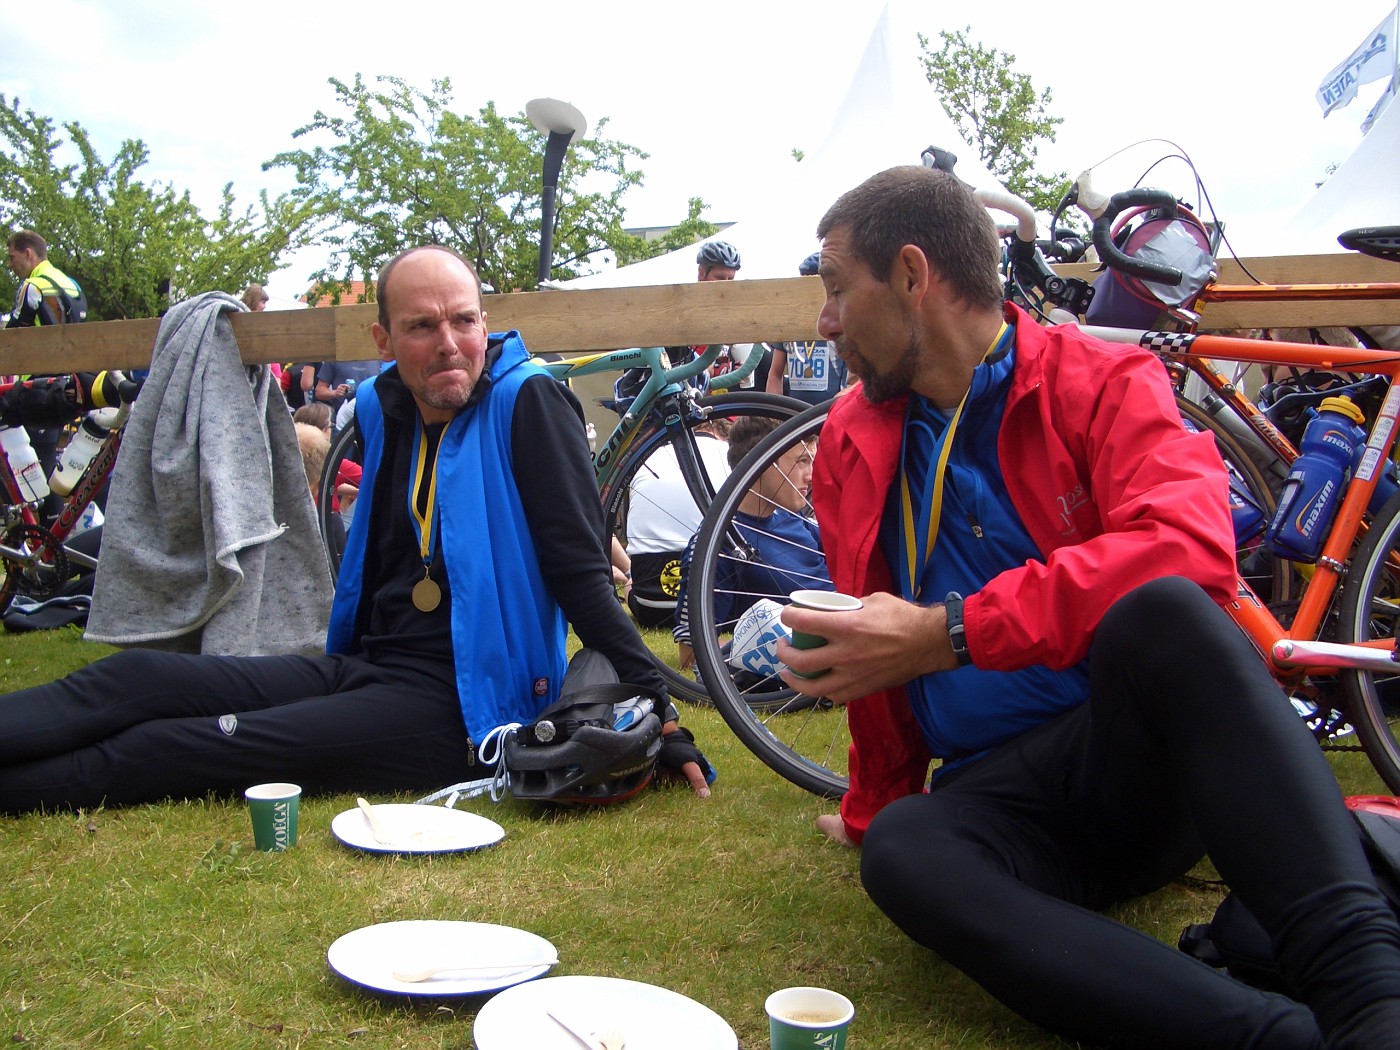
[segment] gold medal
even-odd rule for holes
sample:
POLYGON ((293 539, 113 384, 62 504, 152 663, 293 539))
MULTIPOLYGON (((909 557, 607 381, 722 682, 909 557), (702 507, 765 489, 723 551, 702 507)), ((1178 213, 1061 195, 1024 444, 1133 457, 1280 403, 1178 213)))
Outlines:
POLYGON ((411 597, 413 605, 421 612, 430 613, 438 607, 441 601, 441 590, 438 584, 430 578, 426 577, 413 586, 411 597))

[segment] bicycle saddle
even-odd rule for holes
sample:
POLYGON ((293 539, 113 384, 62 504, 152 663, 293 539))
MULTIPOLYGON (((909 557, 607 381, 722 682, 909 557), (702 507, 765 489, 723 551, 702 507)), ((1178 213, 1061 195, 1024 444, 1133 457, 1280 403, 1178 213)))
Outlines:
POLYGON ((1390 225, 1358 228, 1345 231, 1338 236, 1338 242, 1344 247, 1373 257, 1395 261, 1400 261, 1400 225, 1390 225))

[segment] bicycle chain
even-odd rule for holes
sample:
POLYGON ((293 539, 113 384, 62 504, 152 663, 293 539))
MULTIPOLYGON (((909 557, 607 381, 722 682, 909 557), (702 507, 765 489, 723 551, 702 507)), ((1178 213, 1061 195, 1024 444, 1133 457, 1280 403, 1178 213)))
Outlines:
POLYGON ((34 565, 25 565, 9 558, 4 559, 5 571, 14 577, 17 592, 39 602, 54 596, 69 579, 71 575, 68 557, 61 544, 46 530, 38 526, 22 524, 12 527, 5 535, 5 546, 30 551, 38 561, 34 565))

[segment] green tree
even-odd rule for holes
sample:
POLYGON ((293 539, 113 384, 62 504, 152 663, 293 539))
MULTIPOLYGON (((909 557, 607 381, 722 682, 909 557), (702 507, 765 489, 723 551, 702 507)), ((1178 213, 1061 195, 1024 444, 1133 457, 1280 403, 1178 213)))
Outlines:
MULTIPOLYGON (((237 209, 231 184, 225 185, 217 214, 207 219, 184 192, 157 182, 146 184, 136 174, 150 159, 146 145, 138 140, 125 140, 108 163, 76 121, 63 124, 61 133, 53 121, 0 96, 0 230, 34 229, 51 245, 50 258, 85 289, 92 321, 157 316, 174 301, 208 289, 239 291, 250 281, 267 279, 282 255, 309 244, 317 229, 314 209, 286 194, 272 200, 262 191, 258 208, 237 209)), ((0 276, 0 304, 12 303, 16 287, 15 276, 6 269, 0 276)))
MULTIPOLYGON (((316 277, 327 284, 367 278, 387 259, 408 246, 430 243, 453 247, 473 263, 484 280, 503 292, 536 287, 542 200, 542 163, 546 139, 524 115, 504 116, 489 102, 475 115, 454 112, 450 80, 434 80, 426 92, 396 77, 379 77, 371 87, 357 74, 352 84, 331 78, 339 108, 333 113, 319 111, 293 137, 323 139, 309 148, 282 152, 264 166, 293 168, 302 200, 313 203, 337 224, 325 241, 333 249, 329 263, 316 277)), ((624 193, 643 179, 638 164, 647 154, 627 144, 600 137, 607 119, 599 121, 593 135, 570 143, 556 189, 551 278, 577 277, 592 254, 606 249, 630 262, 662 250, 622 231, 624 193)))
POLYGON ((943 46, 934 52, 929 38, 920 33, 919 38, 926 75, 939 94, 942 104, 966 142, 976 148, 983 163, 1009 190, 1043 211, 1053 211, 1069 178, 1065 172, 1036 172, 1039 140, 1055 141, 1057 127, 1064 119, 1050 115, 1051 89, 1037 92, 1029 76, 1014 71, 1015 55, 970 42, 970 26, 960 32, 939 31, 943 46))

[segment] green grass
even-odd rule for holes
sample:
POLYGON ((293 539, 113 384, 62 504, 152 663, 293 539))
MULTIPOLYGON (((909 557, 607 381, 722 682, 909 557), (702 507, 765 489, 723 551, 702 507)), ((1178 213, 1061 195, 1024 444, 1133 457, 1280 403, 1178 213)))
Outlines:
MULTIPOLYGON (((823 841, 812 820, 833 807, 777 779, 742 748, 712 711, 686 708, 684 717, 721 773, 713 798, 698 802, 679 786, 653 790, 616 810, 546 812, 510 802, 462 804, 505 825, 507 839, 478 854, 414 858, 362 855, 339 846, 328 830, 331 817, 355 804, 352 795, 303 800, 299 846, 284 854, 256 853, 243 804, 209 800, 90 812, 0 819, 0 1040, 39 1046, 468 1048, 476 1001, 421 1004, 366 995, 343 982, 326 968, 325 949, 341 934, 374 922, 428 917, 502 923, 535 931, 556 944, 562 961, 555 973, 615 976, 665 985, 712 1007, 734 1026, 745 1049, 768 1046, 762 1000, 777 986, 807 983, 838 988, 858 1005, 850 1046, 857 1048, 1001 1050, 1063 1046, 992 1001, 974 985, 899 934, 871 905, 859 885, 856 854, 823 841)), ((82 642, 76 630, 0 638, 0 691, 47 680, 108 651, 82 642)), ((1208 917, 1220 895, 1214 887, 1186 881, 1120 911, 1120 917, 1171 943, 1185 923, 1208 917)), ((1363 759, 1352 754, 1336 759, 1347 792, 1380 792, 1363 759)))

